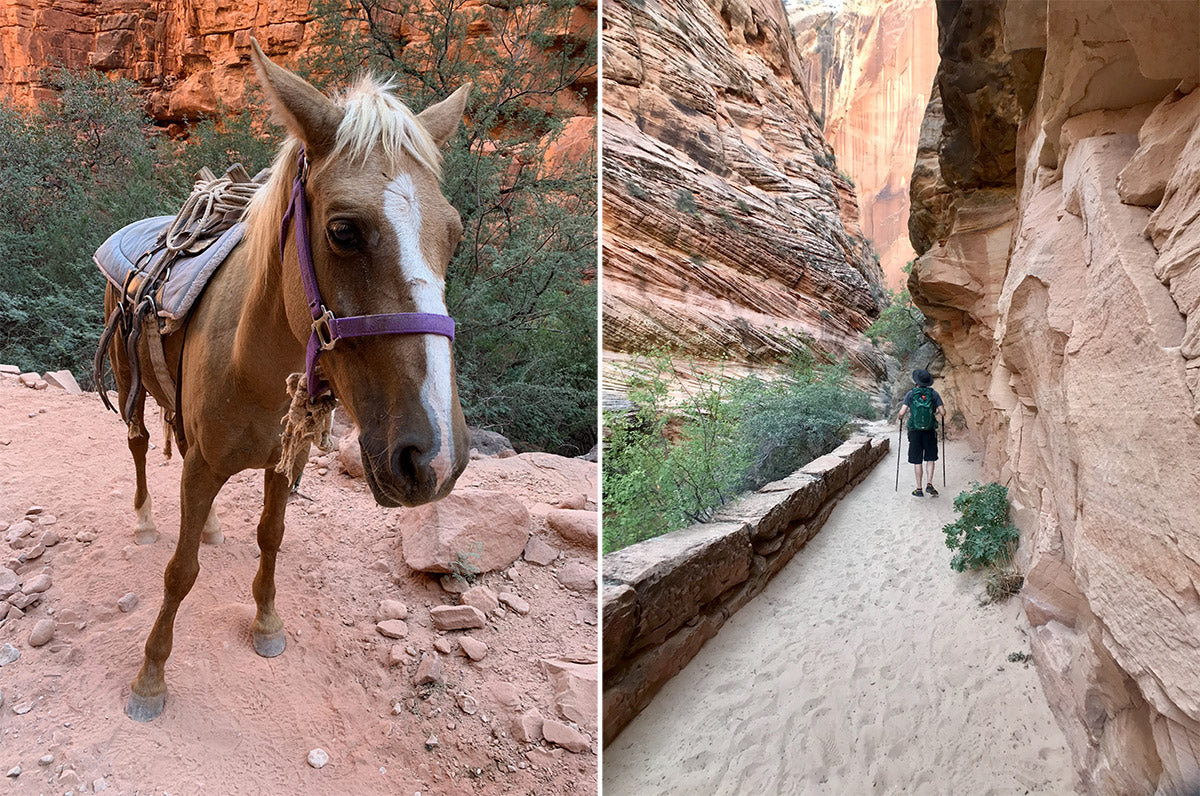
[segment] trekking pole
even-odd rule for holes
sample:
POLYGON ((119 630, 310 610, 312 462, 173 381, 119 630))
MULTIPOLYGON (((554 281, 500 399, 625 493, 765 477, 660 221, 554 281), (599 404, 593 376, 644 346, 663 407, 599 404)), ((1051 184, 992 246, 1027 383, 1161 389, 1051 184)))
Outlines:
POLYGON ((897 461, 896 470, 896 484, 895 491, 898 492, 898 488, 900 464, 900 459, 902 446, 903 430, 903 423, 901 420, 901 425, 898 431, 897 461))
POLYGON ((942 426, 942 446, 943 468, 943 486, 946 487, 946 464, 948 460, 948 456, 946 451, 945 438, 945 427, 946 425, 943 417, 942 426))

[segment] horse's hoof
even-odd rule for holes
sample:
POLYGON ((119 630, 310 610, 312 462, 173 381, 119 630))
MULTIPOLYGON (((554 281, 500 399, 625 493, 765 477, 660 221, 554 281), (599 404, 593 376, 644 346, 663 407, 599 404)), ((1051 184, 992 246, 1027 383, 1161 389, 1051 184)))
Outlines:
POLYGON ((131 693, 125 708, 126 715, 139 722, 148 722, 158 717, 164 709, 166 693, 164 692, 155 696, 145 697, 135 693, 131 693))
POLYGON ((259 656, 267 658, 272 658, 277 656, 284 652, 286 645, 285 633, 282 630, 274 634, 268 635, 256 633, 252 633, 254 649, 259 656))
POLYGON ((137 545, 144 545, 153 544, 157 541, 158 533, 154 527, 149 528, 141 528, 135 529, 134 540, 137 545))

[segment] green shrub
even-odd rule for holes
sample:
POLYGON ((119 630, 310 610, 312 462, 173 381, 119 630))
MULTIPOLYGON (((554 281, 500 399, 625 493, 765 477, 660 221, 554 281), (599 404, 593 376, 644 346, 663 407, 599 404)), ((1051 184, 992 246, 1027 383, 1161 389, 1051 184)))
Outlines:
POLYGON ((916 351, 927 338, 924 331, 925 317, 921 310, 914 305, 907 290, 897 293, 888 289, 889 303, 885 306, 878 319, 866 330, 865 335, 876 345, 883 343, 889 347, 892 354, 903 361, 916 351))
POLYGON ((784 476, 840 443, 852 415, 870 413, 868 398, 852 386, 846 365, 813 368, 811 351, 798 349, 791 368, 779 380, 767 381, 754 377, 739 378, 701 373, 693 366, 680 375, 667 354, 659 353, 636 360, 627 391, 634 408, 629 412, 606 412, 603 484, 605 553, 711 518, 719 507, 743 492, 784 476))
POLYGON ((972 481, 969 489, 956 496, 953 506, 961 515, 956 521, 943 527, 947 547, 955 552, 950 565, 957 572, 990 568, 1002 569, 1010 566, 1012 556, 1019 541, 1019 531, 1008 520, 1009 511, 1007 488, 996 483, 981 484, 972 481))
MULTIPOLYGON (((455 343, 459 393, 468 423, 504 433, 519 450, 540 449, 571 456, 589 451, 596 442, 597 285, 596 280, 596 165, 591 148, 582 158, 559 158, 551 170, 548 154, 560 141, 568 119, 579 113, 580 87, 594 80, 595 36, 582 40, 561 34, 571 28, 576 5, 569 0, 507 0, 503 3, 425 3, 415 0, 316 0, 310 5, 315 31, 305 65, 313 81, 339 86, 364 69, 395 76, 398 94, 416 111, 440 100, 467 81, 474 83, 463 123, 445 149, 443 190, 464 221, 464 237, 448 269, 447 306, 458 324, 455 343)), ((632 196, 641 187, 628 184, 632 196)))
POLYGON ((697 217, 699 216, 699 210, 695 200, 695 196, 691 190, 686 188, 680 188, 676 195, 675 206, 678 211, 697 217))

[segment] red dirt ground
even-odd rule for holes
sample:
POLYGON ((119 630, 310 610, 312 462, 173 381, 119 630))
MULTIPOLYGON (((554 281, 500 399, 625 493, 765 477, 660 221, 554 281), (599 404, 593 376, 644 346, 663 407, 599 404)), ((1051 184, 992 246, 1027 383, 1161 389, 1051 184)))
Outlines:
MULTIPOLYGON (((596 723, 585 729, 592 748, 575 754, 544 741, 524 745, 511 736, 512 716, 531 708, 560 721, 541 658, 597 660, 596 592, 581 595, 560 587, 554 571, 571 559, 595 565, 595 551, 571 546, 546 527, 545 510, 571 495, 584 494, 595 508, 597 465, 538 453, 473 462, 458 483, 517 495, 531 509, 535 533, 564 554, 545 569, 520 560, 510 573, 490 572, 479 579, 497 591, 514 591, 533 605, 528 617, 509 612, 472 634, 489 644, 488 656, 476 664, 458 654, 443 656, 445 683, 418 688, 411 683, 419 657, 439 635, 430 622, 429 607, 458 601, 431 577, 409 570, 401 558, 396 512, 376 506, 363 482, 350 479, 335 463, 323 477, 311 463, 300 489, 313 500, 292 499, 278 567, 278 608, 287 630, 287 649, 279 658, 261 659, 251 649, 248 630, 254 614, 250 585, 257 566, 255 528, 261 503, 261 474, 235 475, 217 499, 226 542, 201 548, 201 573, 176 622, 174 650, 167 667, 169 695, 164 714, 148 725, 127 719, 123 706, 161 599, 163 569, 177 541, 179 457, 165 463, 158 448, 150 452, 149 480, 160 537, 154 546, 133 545, 133 469, 122 424, 94 395, 72 396, 55 389, 35 391, 0 378, 0 529, 19 520, 36 504, 54 516, 62 542, 15 570, 27 578, 45 570, 54 580, 41 603, 0 624, 0 641, 20 649, 21 659, 0 669, 0 775, 19 765, 22 774, 5 782, 13 793, 91 792, 97 784, 115 794, 490 794, 594 794, 597 790, 596 723), (375 614, 382 598, 407 604, 409 635, 398 643, 419 653, 389 668, 390 641, 375 632, 375 614), (36 621, 49 616, 57 621, 55 638, 34 649, 27 642, 36 621), (325 749, 331 761, 318 771, 305 761, 315 746, 325 749), (129 591, 139 595, 137 608, 122 614, 115 603, 129 591), (495 694, 513 685, 520 705, 504 707, 495 694)), ((6 560, 18 553, 4 544, 0 552, 6 560)))

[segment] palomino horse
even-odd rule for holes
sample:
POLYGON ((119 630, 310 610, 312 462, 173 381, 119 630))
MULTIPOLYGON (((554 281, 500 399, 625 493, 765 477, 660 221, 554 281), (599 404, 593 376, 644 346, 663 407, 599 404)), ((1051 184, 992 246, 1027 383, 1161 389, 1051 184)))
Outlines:
MULTIPOLYGON (((462 233, 460 217, 440 192, 440 147, 454 134, 463 113, 469 85, 415 116, 381 84, 365 78, 336 102, 266 58, 255 41, 251 57, 273 111, 290 132, 267 181, 245 211, 246 236, 213 277, 183 329, 164 338, 167 365, 181 376, 175 424, 182 462, 180 541, 165 570, 165 595, 125 710, 130 717, 147 722, 160 714, 165 704, 164 666, 171 652, 176 611, 198 576, 199 541, 219 541, 219 532, 208 519, 216 494, 231 476, 250 467, 265 470, 264 506, 256 533, 262 557, 252 587, 257 609, 251 632, 255 651, 266 658, 285 650, 284 626, 274 608, 274 576, 292 478, 275 470, 281 456, 281 420, 289 409, 288 375, 307 370, 312 395, 331 389, 358 426, 366 476, 378 504, 416 506, 446 496, 467 464, 469 439, 457 394, 444 287, 446 268, 462 233)), ((139 541, 154 541, 145 473, 148 440, 139 405, 128 423, 137 480, 135 500, 139 541)), ((123 405, 131 389, 129 360, 116 342, 109 348, 123 405)), ((118 299, 111 286, 105 299, 110 312, 118 299)), ((161 406, 170 402, 148 386, 161 406)))

